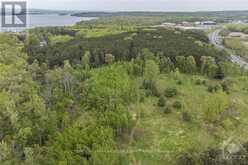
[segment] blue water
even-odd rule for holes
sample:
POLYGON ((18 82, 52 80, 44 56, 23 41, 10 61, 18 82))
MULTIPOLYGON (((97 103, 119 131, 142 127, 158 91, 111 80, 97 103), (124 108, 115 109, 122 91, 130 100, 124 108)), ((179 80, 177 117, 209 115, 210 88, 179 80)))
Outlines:
MULTIPOLYGON (((48 14, 43 14, 41 15, 29 15, 28 18, 28 23, 27 28, 41 27, 54 26, 70 26, 82 21, 88 21, 96 18, 81 17, 77 17, 68 15, 48 14)), ((25 28, 0 28, 0 31, 20 31, 25 30, 25 28)), ((1 23, 1 19, 0 17, 0 21, 1 23)))

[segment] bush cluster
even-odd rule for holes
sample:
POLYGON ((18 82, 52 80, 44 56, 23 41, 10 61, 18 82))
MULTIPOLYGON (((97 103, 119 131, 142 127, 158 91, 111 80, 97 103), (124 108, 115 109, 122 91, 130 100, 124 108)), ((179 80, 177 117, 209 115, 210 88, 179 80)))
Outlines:
POLYGON ((173 88, 167 88, 164 93, 165 96, 169 98, 175 97, 178 93, 178 90, 177 89, 172 87, 173 88))
POLYGON ((173 103, 173 107, 176 109, 182 109, 183 106, 181 102, 180 101, 176 101, 173 103))
POLYGON ((214 93, 219 91, 222 90, 222 86, 219 84, 215 85, 210 85, 208 86, 208 90, 210 93, 214 93))

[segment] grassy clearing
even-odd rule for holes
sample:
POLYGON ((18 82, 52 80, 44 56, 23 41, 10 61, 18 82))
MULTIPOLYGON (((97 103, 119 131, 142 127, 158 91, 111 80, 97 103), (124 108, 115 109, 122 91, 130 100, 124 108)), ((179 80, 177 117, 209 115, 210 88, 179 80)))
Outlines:
POLYGON ((49 42, 52 44, 58 44, 68 42, 74 38, 68 35, 56 35, 54 36, 50 36, 49 38, 49 42))
POLYGON ((227 47, 231 49, 231 51, 232 49, 234 53, 247 59, 248 59, 248 45, 247 41, 240 38, 226 38, 224 42, 226 46, 227 47))
POLYGON ((94 38, 106 36, 110 35, 114 35, 129 31, 133 31, 135 28, 131 26, 99 26, 92 28, 85 27, 75 26, 75 29, 80 31, 75 35, 79 38, 83 38, 81 37, 88 38, 94 38))
MULTIPOLYGON (((154 97, 148 97, 145 102, 134 106, 136 112, 141 114, 134 133, 134 141, 125 147, 132 151, 137 151, 134 153, 129 155, 129 158, 134 162, 146 165, 167 164, 175 164, 175 159, 177 155, 183 152, 192 151, 196 153, 212 147, 220 148, 223 142, 230 137, 234 136, 242 141, 248 138, 248 135, 245 133, 248 128, 248 110, 247 112, 248 103, 247 99, 248 89, 245 84, 248 82, 248 78, 241 77, 237 79, 230 79, 232 83, 231 91, 229 95, 222 92, 212 93, 208 92, 208 84, 217 84, 221 82, 217 81, 211 80, 206 80, 206 85, 196 85, 196 79, 204 79, 206 78, 199 76, 180 75, 179 78, 183 80, 182 85, 177 85, 175 74, 161 75, 157 82, 159 91, 163 91, 169 87, 174 87, 180 92, 175 98, 167 98, 167 106, 171 106, 176 101, 180 101, 183 105, 181 109, 172 108, 172 112, 168 114, 163 113, 163 108, 157 107, 158 98, 154 97), (211 127, 211 124, 207 124, 204 117, 204 110, 208 106, 206 102, 214 100, 220 96, 230 102, 227 102, 235 106, 235 111, 239 114, 239 116, 225 119, 221 125, 217 127, 211 127), (191 118, 189 122, 184 121, 182 118, 182 112, 188 112, 191 118)), ((217 99, 215 103, 219 103, 217 99)))

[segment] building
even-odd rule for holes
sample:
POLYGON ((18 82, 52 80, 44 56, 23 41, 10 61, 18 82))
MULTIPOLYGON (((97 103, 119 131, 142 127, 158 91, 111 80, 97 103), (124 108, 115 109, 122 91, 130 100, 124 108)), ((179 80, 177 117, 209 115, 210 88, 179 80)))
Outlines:
POLYGON ((201 22, 201 25, 217 25, 217 23, 213 21, 205 21, 201 22))

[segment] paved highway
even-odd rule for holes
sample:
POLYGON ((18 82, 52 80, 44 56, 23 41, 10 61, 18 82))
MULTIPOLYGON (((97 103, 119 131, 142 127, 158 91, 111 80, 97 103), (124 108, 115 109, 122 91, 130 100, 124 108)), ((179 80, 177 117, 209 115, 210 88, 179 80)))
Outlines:
POLYGON ((222 37, 220 35, 221 29, 219 29, 209 34, 209 36, 208 36, 211 43, 217 47, 218 49, 223 50, 227 50, 227 52, 229 52, 230 56, 230 60, 234 63, 238 64, 239 66, 244 68, 244 69, 248 70, 248 62, 245 61, 242 57, 232 54, 231 51, 230 52, 225 46, 224 48, 222 37))

